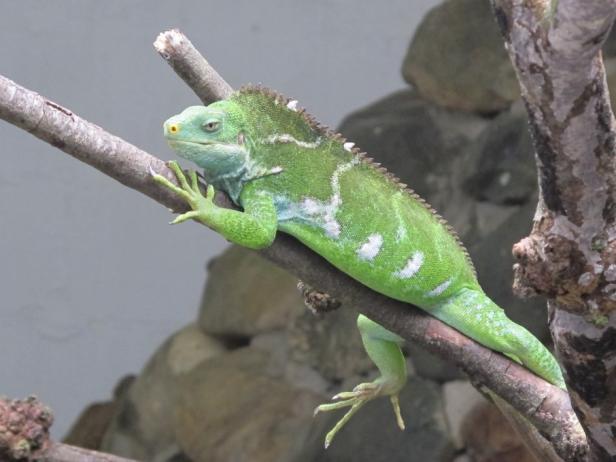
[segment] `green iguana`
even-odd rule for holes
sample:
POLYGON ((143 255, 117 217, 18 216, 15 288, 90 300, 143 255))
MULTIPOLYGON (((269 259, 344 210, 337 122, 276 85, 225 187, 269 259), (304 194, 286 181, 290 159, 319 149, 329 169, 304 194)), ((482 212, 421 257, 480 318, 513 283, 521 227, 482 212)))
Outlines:
MULTIPOLYGON (((453 230, 421 198, 341 136, 320 125, 293 101, 261 87, 246 87, 225 100, 206 106, 192 106, 164 122, 164 135, 172 148, 181 156, 202 167, 208 185, 206 198, 200 193, 196 171, 187 180, 177 163, 169 163, 178 178, 180 188, 156 173, 153 178, 186 200, 193 210, 177 217, 172 223, 195 219, 215 230, 231 242, 254 249, 264 248, 272 243, 278 230, 292 235, 341 270, 370 288, 389 297, 416 305, 485 346, 503 353, 555 385, 565 387, 559 366, 548 350, 527 330, 508 319, 503 310, 485 295, 478 282, 468 254, 453 230), (224 190, 243 211, 221 208, 212 203, 215 189, 224 190)), ((400 428, 404 428, 397 396, 407 380, 405 361, 400 346, 404 339, 360 314, 357 323, 366 352, 382 373, 375 381, 358 385, 352 391, 340 393, 332 398, 338 402, 319 405, 315 412, 351 407, 326 437, 326 447, 344 424, 368 401, 379 396, 389 396, 400 428)))

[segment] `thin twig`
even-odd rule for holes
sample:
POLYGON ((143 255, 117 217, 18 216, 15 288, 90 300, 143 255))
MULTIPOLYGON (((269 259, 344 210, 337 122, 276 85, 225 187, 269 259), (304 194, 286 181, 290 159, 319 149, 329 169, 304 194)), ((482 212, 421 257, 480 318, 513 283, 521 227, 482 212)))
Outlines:
POLYGON ((204 104, 227 98, 233 91, 232 87, 227 83, 205 59, 193 45, 187 37, 176 29, 160 33, 153 45, 156 50, 185 82, 191 88, 196 92, 204 104))

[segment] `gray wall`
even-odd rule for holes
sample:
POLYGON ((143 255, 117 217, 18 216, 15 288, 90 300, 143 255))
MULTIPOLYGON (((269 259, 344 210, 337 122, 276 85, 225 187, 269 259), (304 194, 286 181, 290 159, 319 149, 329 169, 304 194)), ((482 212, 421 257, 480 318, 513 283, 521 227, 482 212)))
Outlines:
MULTIPOLYGON (((165 225, 172 217, 164 208, 10 125, 0 122, 0 291, 0 393, 17 398, 34 392, 55 409, 54 435, 61 436, 78 413, 88 402, 107 398, 116 381, 126 373, 137 373, 157 346, 176 329, 194 320, 205 275, 204 263, 224 248, 224 240, 200 226, 188 224, 172 227, 165 225)), ((159 31, 179 26, 232 86, 261 82, 297 99, 324 122, 335 126, 345 114, 403 86, 399 71, 404 52, 418 22, 436 0, 393 0, 378 3, 371 0, 163 1, 23 0, 4 4, 0 18, 0 73, 50 98, 158 156, 168 159, 173 156, 161 137, 161 121, 197 100, 154 51, 151 44, 159 31)))

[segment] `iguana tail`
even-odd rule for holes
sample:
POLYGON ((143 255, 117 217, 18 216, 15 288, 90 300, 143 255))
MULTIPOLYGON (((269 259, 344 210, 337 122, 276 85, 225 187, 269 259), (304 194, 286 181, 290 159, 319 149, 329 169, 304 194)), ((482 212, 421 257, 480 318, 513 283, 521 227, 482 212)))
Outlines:
POLYGON ((432 315, 472 338, 481 344, 496 351, 503 353, 554 385, 564 389, 565 384, 560 367, 555 358, 543 344, 526 329, 510 320, 502 309, 480 290, 462 289, 459 293, 451 297, 440 304, 427 310, 432 315))

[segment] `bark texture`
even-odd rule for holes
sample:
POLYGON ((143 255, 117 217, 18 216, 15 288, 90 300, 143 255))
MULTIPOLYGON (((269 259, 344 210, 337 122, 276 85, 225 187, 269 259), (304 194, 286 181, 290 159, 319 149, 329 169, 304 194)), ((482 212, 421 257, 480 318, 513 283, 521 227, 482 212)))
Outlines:
POLYGON ((136 461, 51 441, 49 435, 49 430, 53 422, 53 416, 50 409, 42 403, 35 397, 31 396, 23 400, 16 400, 0 399, 0 461, 7 462, 25 462, 29 461, 48 462, 136 462, 136 461))
POLYGON ((542 294, 548 298, 551 331, 558 357, 564 369, 575 409, 587 434, 591 450, 590 460, 614 460, 616 456, 616 313, 616 217, 615 196, 616 174, 614 161, 616 133, 601 54, 601 47, 610 30, 616 14, 616 2, 612 0, 562 0, 558 2, 509 0, 493 0, 494 11, 519 80, 529 117, 536 155, 540 188, 540 197, 531 234, 515 245, 513 251, 516 259, 514 288, 522 295, 542 294))

